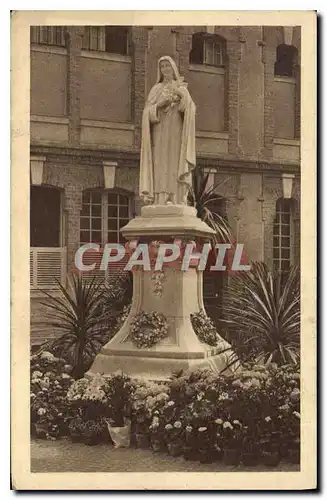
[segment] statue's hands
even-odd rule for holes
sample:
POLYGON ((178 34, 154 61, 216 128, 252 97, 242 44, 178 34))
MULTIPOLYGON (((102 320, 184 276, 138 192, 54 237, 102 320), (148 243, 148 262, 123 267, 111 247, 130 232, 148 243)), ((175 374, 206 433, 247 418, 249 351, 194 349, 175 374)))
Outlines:
POLYGON ((167 98, 163 98, 158 101, 157 106, 158 107, 160 108, 163 107, 167 106, 172 102, 170 98, 166 97, 167 98))

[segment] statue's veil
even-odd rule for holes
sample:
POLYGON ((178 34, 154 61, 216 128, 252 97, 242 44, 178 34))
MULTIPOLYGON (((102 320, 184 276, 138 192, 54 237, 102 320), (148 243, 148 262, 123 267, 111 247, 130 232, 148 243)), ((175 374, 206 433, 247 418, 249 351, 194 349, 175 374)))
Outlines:
POLYGON ((163 56, 158 60, 157 69, 157 79, 156 83, 160 83, 162 80, 162 75, 160 69, 160 62, 164 60, 166 60, 171 64, 173 71, 174 75, 174 79, 180 82, 182 80, 179 73, 177 66, 174 60, 169 56, 163 56))

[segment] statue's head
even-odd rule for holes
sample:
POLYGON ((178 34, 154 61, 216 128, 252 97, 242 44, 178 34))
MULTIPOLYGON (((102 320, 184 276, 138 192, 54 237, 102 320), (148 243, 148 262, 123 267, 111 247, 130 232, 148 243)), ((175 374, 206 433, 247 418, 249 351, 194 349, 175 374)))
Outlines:
POLYGON ((169 56, 164 56, 159 59, 158 64, 158 82, 161 82, 164 78, 178 80, 180 79, 180 77, 176 64, 173 59, 169 56))

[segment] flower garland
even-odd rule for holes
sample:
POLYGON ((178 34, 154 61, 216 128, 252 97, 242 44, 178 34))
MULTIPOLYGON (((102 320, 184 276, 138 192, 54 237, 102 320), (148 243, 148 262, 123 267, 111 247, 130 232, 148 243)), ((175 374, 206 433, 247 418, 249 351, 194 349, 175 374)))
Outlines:
POLYGON ((221 339, 211 319, 206 315, 205 311, 202 310, 199 312, 191 314, 191 322, 194 330, 200 341, 207 344, 211 346, 216 346, 221 339))
POLYGON ((163 281, 165 276, 164 271, 160 270, 161 271, 156 271, 152 273, 151 279, 153 283, 153 291, 154 295, 159 296, 157 297, 162 297, 163 291, 163 281))
POLYGON ((148 348, 152 347, 167 336, 168 332, 168 325, 167 320, 164 314, 156 312, 147 313, 142 311, 133 318, 130 328, 130 338, 135 346, 138 348, 148 348))

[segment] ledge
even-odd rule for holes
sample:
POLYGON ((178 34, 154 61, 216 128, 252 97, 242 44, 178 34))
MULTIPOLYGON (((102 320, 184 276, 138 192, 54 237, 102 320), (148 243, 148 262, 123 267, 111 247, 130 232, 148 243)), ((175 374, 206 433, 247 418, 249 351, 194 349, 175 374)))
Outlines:
POLYGON ((298 139, 291 139, 275 138, 273 141, 274 144, 279 145, 283 145, 295 147, 299 147, 300 145, 300 140, 298 139))
POLYGON ((96 59, 105 60, 114 62, 118 62, 130 64, 131 62, 131 56, 126 56, 118 54, 114 54, 103 51, 92 51, 82 50, 81 52, 81 56, 85 58, 96 59))
POLYGON ((199 131, 197 132, 196 133, 196 137, 199 138, 220 139, 223 140, 228 140, 229 134, 226 132, 211 132, 203 131, 199 131))
POLYGON ((203 65, 192 64, 188 66, 190 71, 194 71, 206 73, 217 74, 224 75, 225 73, 225 69, 224 67, 220 67, 203 65))
POLYGON ((69 118, 64 116, 62 117, 57 117, 45 115, 30 115, 30 121, 33 122, 48 123, 59 124, 68 125, 69 121, 69 118))
POLYGON ((115 129, 132 131, 136 128, 135 127, 133 123, 121 122, 110 122, 98 120, 82 119, 81 121, 81 125, 83 126, 99 128, 115 129))
MULTIPOLYGON (((53 161, 70 161, 71 156, 82 164, 93 165, 102 165, 102 160, 115 161, 124 166, 139 168, 140 150, 136 149, 106 147, 93 147, 82 145, 79 146, 61 145, 36 144, 32 142, 30 148, 31 155, 44 155, 51 157, 53 161)), ((218 168, 220 172, 239 172, 243 171, 248 172, 284 172, 300 174, 300 162, 289 161, 286 159, 274 159, 270 160, 260 159, 256 161, 231 157, 227 155, 219 155, 204 153, 197 153, 197 164, 203 167, 210 168, 218 168)))
POLYGON ((275 82, 279 82, 291 84, 295 84, 296 83, 296 79, 293 77, 289 77, 283 76, 285 77, 279 76, 274 76, 274 80, 275 82))
POLYGON ((43 44, 31 44, 31 51, 37 52, 54 54, 63 55, 67 55, 67 49, 66 47, 43 44))

